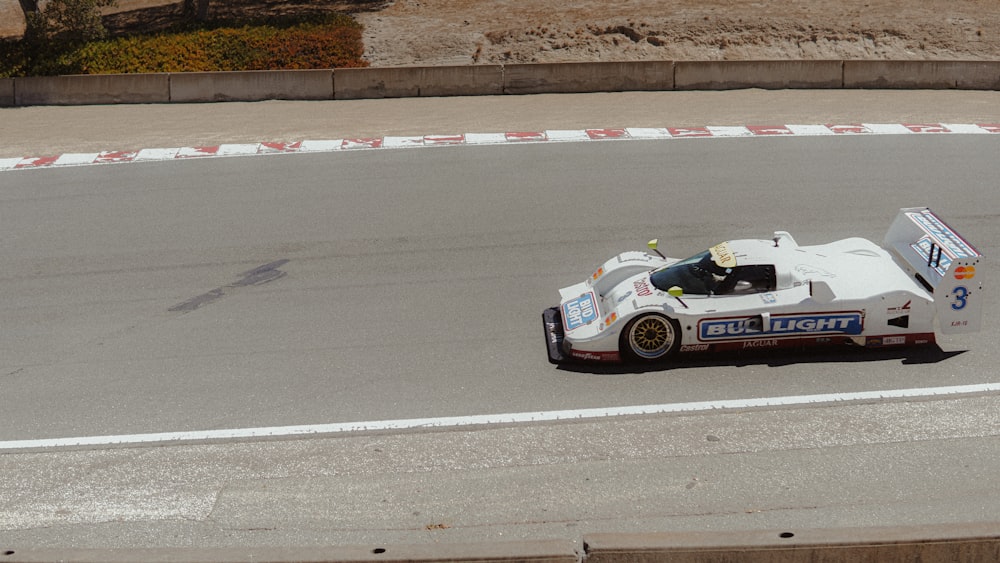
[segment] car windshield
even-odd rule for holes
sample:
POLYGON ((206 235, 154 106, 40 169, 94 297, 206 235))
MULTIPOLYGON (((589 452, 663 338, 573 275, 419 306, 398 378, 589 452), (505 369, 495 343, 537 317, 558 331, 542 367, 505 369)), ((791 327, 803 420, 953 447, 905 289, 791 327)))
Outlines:
POLYGON ((652 273, 650 277, 652 284, 659 290, 666 291, 675 286, 679 287, 687 294, 696 294, 709 295, 713 293, 718 285, 732 271, 717 265, 709 249, 703 252, 652 273))

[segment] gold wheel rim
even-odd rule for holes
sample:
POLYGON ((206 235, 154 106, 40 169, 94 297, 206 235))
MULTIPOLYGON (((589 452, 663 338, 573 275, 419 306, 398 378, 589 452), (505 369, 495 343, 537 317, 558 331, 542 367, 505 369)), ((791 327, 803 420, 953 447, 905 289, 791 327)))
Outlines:
POLYGON ((630 338, 633 345, 633 350, 639 355, 645 357, 655 357, 660 355, 669 348, 673 340, 673 331, 666 320, 652 316, 641 319, 635 324, 630 332, 630 338))

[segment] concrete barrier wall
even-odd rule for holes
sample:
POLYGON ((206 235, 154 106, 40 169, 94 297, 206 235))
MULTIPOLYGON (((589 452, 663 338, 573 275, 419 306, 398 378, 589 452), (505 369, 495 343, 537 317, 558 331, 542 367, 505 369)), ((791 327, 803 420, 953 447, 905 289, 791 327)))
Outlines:
POLYGON ((1000 90, 1000 61, 858 61, 844 61, 844 88, 929 89, 955 89, 1000 90))
POLYGON ((15 104, 14 93, 15 81, 11 78, 0 78, 0 107, 9 107, 15 104))
POLYGON ((15 105, 21 106, 38 105, 71 105, 137 103, 164 103, 170 101, 168 74, 121 74, 117 75, 75 75, 67 76, 14 78, 15 105))
POLYGON ((469 544, 437 544, 372 547, 350 546, 295 548, 201 548, 155 549, 6 549, 6 553, 0 553, 0 559, 6 563, 37 563, 59 561, 66 563, 106 563, 163 562, 214 563, 222 561, 234 563, 269 561, 276 562, 348 563, 352 562, 411 563, 444 561, 478 563, 579 563, 579 557, 571 540, 528 540, 517 542, 500 542, 469 544))
POLYGON ((793 532, 785 531, 709 532, 646 534, 585 534, 586 563, 642 563, 649 562, 692 563, 795 563, 806 561, 865 563, 994 563, 1000 561, 1000 523, 971 523, 928 526, 805 530, 793 532))
POLYGON ((826 89, 853 88, 948 88, 1000 90, 1000 61, 647 61, 549 64, 483 65, 444 67, 420 67, 156 74, 92 75, 0 79, 0 106, 236 101, 254 101, 268 99, 316 100, 448 96, 626 91, 715 90, 750 88, 782 89, 793 88, 826 89))
POLYGON ((479 65, 475 66, 336 69, 334 73, 334 99, 365 99, 432 96, 483 95, 498 95, 503 93, 503 67, 499 65, 479 65))
POLYGON ((674 88, 674 63, 670 61, 644 61, 640 62, 621 62, 526 64, 503 65, 503 94, 567 93, 579 93, 601 91, 655 91, 670 90, 674 88))
POLYGON ((584 534, 582 553, 570 539, 535 540, 457 544, 441 543, 422 545, 353 546, 286 548, 77 549, 21 549, 5 545, 2 560, 6 563, 32 563, 59 561, 68 563, 154 561, 218 562, 225 561, 236 563, 257 561, 330 563, 373 562, 388 563, 441 561, 495 563, 797 563, 805 561, 839 563, 992 563, 1000 562, 1000 526, 1000 522, 903 527, 824 529, 789 531, 748 531, 584 534))
POLYGON ((170 73, 170 102, 180 102, 257 101, 267 99, 298 100, 331 100, 334 95, 334 70, 318 70, 256 71, 228 72, 170 73))
POLYGON ((818 89, 841 88, 843 83, 842 61, 796 61, 705 61, 675 62, 675 71, 674 88, 678 90, 719 90, 752 88, 775 89, 802 88, 814 88, 818 89))

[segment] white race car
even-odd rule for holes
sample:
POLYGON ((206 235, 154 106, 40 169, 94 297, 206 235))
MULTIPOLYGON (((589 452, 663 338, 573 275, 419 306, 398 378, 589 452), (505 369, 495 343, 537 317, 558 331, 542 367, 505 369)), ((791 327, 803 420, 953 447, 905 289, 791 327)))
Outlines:
POLYGON ((653 252, 625 252, 607 261, 586 280, 560 290, 561 305, 542 312, 549 359, 553 364, 571 360, 621 361, 626 360, 659 360, 680 353, 841 344, 877 347, 935 343, 935 325, 944 334, 977 332, 981 325, 984 275, 981 253, 928 208, 901 208, 881 246, 862 238, 850 238, 822 245, 800 247, 788 232, 778 231, 771 240, 731 240, 683 260, 663 257, 653 240, 648 245, 653 252))

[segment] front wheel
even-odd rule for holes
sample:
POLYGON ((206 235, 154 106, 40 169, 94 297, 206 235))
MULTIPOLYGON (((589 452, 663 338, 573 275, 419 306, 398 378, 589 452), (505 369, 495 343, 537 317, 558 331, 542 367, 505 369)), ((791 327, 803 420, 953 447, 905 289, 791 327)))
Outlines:
POLYGON ((644 314, 631 321, 626 327, 622 334, 622 349, 626 356, 649 361, 661 359, 673 354, 680 346, 680 329, 678 323, 674 320, 659 314, 644 314))

